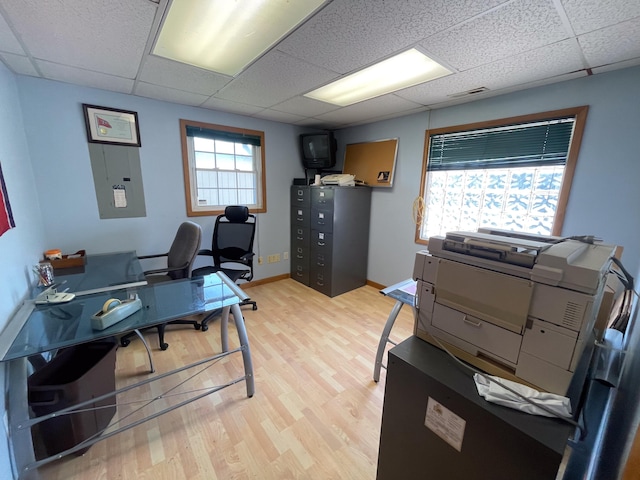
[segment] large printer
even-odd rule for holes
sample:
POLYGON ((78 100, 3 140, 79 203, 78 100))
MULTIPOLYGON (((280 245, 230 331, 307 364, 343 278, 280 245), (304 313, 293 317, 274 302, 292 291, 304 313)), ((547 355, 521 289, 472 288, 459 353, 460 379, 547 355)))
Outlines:
POLYGON ((541 390, 566 395, 585 348, 594 342, 594 324, 616 246, 594 242, 589 239, 567 239, 480 228, 477 232, 452 232, 429 239, 428 250, 416 253, 414 272, 417 287, 415 335, 449 351, 488 372, 528 384, 541 390))

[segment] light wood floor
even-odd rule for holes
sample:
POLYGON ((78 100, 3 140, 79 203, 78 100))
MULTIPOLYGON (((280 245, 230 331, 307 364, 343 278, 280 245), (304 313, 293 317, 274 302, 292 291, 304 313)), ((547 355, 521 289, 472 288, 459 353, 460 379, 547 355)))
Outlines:
MULTIPOLYGON (((385 379, 384 369, 377 385, 372 379, 376 349, 385 322, 394 302, 372 287, 366 286, 331 299, 290 279, 248 288, 247 292, 258 304, 259 310, 243 309, 254 362, 256 394, 248 399, 244 383, 237 384, 96 444, 83 457, 70 456, 40 468, 42 479, 221 479, 375 479, 385 379)), ((220 352, 219 321, 214 321, 207 332, 194 331, 191 327, 173 326, 168 329, 167 340, 171 347, 165 352, 158 350, 157 335, 147 333, 158 372, 169 370, 172 366, 198 360, 211 352, 220 352)), ((140 341, 134 340, 130 346, 118 349, 116 377, 119 387, 147 377, 146 355, 140 341)), ((208 386, 220 381, 221 375, 236 376, 242 373, 241 357, 235 354, 206 371, 202 383, 208 386)), ((411 334, 414 325, 410 308, 402 308, 390 337, 398 342, 411 334)), ((239 345, 234 327, 230 327, 231 347, 239 345)))

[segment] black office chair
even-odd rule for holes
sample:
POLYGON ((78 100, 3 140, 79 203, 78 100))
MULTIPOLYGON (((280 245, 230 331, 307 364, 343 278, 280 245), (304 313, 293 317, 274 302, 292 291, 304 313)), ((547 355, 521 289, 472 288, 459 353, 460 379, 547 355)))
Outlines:
MULTIPOLYGON (((200 250, 197 256, 210 256, 214 265, 193 269, 192 276, 203 276, 220 271, 224 273, 235 283, 241 280, 250 281, 253 277, 253 246, 256 228, 256 215, 250 214, 247 206, 227 206, 223 215, 217 217, 214 228, 211 249, 200 250)), ((202 320, 201 328, 204 332, 208 329, 207 323, 216 315, 211 314, 202 320)), ((252 310, 257 310, 257 302, 246 299, 239 306, 252 305, 252 310)))
MULTIPOLYGON (((168 253, 139 256, 138 259, 142 260, 146 259, 166 257, 167 267, 144 271, 147 282, 151 284, 187 278, 192 277, 192 266, 201 245, 202 230, 200 226, 194 222, 186 221, 181 224, 172 243, 168 253)), ((165 350, 169 347, 164 341, 164 336, 166 324, 162 324, 152 328, 157 328, 159 339, 160 349, 165 350)), ((195 320, 173 320, 167 324, 192 324, 196 330, 200 329, 200 323, 195 320)), ((121 346, 127 346, 130 342, 129 338, 137 333, 133 332, 124 336, 120 340, 121 346)))

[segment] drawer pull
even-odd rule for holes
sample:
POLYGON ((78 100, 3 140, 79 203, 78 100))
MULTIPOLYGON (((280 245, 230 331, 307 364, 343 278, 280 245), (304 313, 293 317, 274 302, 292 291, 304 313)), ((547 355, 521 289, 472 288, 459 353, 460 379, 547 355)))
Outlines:
POLYGON ((296 237, 297 240, 304 240, 304 237, 298 237, 300 236, 296 237))
POLYGON ((319 262, 318 261, 317 266, 323 267, 326 265, 323 263, 319 262))
POLYGON ((302 221, 305 219, 302 217, 296 217, 296 220, 298 221, 302 221))
POLYGON ((301 259, 305 258, 304 257, 303 255, 296 255, 296 258, 301 259))
POLYGON ((325 246, 325 243, 323 242, 317 242, 318 246, 325 246))
POLYGON ((316 282, 318 286, 324 286, 324 283, 320 281, 316 282))
POLYGON ((482 322, 480 321, 473 321, 468 319, 466 315, 465 315, 463 319, 463 322, 474 327, 479 328, 482 326, 482 322))

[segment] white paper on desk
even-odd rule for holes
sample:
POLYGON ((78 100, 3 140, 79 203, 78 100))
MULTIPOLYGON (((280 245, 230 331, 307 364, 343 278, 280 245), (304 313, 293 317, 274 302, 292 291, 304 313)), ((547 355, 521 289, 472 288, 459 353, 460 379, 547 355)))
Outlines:
POLYGON ((527 386, 495 376, 477 374, 476 372, 474 379, 479 394, 488 401, 494 403, 521 411, 529 414, 553 417, 554 415, 533 405, 489 379, 495 380, 516 391, 536 403, 548 408, 557 413, 558 416, 567 417, 571 417, 571 405, 569 399, 566 397, 551 393, 541 392, 527 386))

